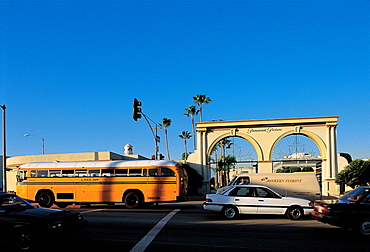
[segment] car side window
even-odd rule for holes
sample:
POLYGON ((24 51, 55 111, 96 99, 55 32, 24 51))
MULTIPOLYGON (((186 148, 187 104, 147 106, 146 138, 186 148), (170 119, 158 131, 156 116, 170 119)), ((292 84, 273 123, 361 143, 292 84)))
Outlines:
POLYGON ((368 195, 367 198, 366 197, 362 203, 369 204, 370 204, 370 195, 368 195))
POLYGON ((240 196, 247 197, 254 197, 253 188, 239 188, 242 189, 238 191, 240 191, 240 196))
POLYGON ((235 196, 248 197, 252 197, 254 196, 253 192, 253 188, 239 187, 236 188, 229 193, 229 196, 235 196))
POLYGON ((11 197, 11 196, 9 197, 4 197, 0 199, 0 209, 6 209, 17 204, 21 204, 22 202, 17 199, 16 197, 11 197))
POLYGON ((274 195, 270 192, 264 188, 256 188, 257 193, 258 197, 270 198, 274 198, 276 196, 274 195))
POLYGON ((237 196, 245 196, 247 192, 247 189, 249 193, 249 188, 237 188, 239 189, 237 193, 237 196))

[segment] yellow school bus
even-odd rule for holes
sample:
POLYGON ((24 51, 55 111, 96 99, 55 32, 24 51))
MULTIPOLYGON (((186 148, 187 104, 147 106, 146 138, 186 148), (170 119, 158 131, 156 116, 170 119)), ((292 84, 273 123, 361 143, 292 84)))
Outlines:
POLYGON ((36 202, 43 207, 51 207, 54 203, 61 208, 74 203, 79 204, 102 203, 116 203, 123 202, 127 208, 135 208, 145 203, 163 202, 185 200, 187 195, 188 184, 186 171, 177 162, 160 160, 139 160, 135 161, 112 161, 46 162, 27 163, 19 167, 16 191, 17 195, 31 202, 36 202))

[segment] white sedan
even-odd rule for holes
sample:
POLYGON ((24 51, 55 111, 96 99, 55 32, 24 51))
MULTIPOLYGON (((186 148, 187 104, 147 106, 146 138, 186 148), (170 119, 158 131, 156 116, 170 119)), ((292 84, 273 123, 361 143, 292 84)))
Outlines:
POLYGON ((221 212, 226 219, 232 219, 238 216, 238 214, 274 214, 285 215, 292 220, 296 220, 300 219, 305 215, 312 211, 313 211, 313 205, 311 201, 304 199, 282 196, 267 187, 258 185, 236 185, 221 194, 207 194, 205 203, 202 205, 205 210, 221 212))

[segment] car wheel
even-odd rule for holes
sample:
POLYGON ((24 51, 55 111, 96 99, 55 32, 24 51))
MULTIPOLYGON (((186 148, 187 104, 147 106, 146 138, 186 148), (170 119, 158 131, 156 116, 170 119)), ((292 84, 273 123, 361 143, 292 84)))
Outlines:
POLYGON ((132 208, 137 208, 141 203, 141 199, 137 192, 129 192, 124 198, 124 202, 126 207, 131 209, 132 208))
POLYGON ((21 230, 14 233, 16 234, 14 238, 15 238, 15 245, 17 250, 24 251, 30 251, 32 247, 32 241, 30 233, 26 230, 21 230))
POLYGON ((303 210, 300 207, 296 206, 292 206, 294 207, 290 207, 287 211, 287 215, 289 219, 294 220, 298 220, 302 218, 304 213, 303 214, 303 210))
POLYGON ((360 221, 358 225, 358 230, 360 233, 361 234, 365 236, 369 236, 370 234, 370 219, 364 219, 360 221))
POLYGON ((223 216, 227 219, 235 219, 238 215, 239 214, 237 208, 233 206, 225 206, 222 210, 222 212, 223 216))
POLYGON ((54 198, 51 192, 45 191, 38 193, 37 200, 38 204, 42 207, 50 208, 54 203, 54 198))

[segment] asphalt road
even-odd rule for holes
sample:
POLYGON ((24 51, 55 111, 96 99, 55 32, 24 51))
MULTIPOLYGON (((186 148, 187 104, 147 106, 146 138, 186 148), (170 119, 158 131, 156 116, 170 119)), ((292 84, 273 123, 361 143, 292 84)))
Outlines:
POLYGON ((75 209, 83 213, 84 217, 89 221, 89 226, 76 237, 67 241, 61 241, 61 245, 55 244, 48 251, 58 249, 65 251, 103 251, 116 252, 131 251, 135 252, 146 251, 213 251, 287 251, 370 251, 370 239, 358 238, 355 234, 343 229, 320 223, 309 218, 298 221, 292 221, 282 216, 269 216, 245 215, 236 220, 225 220, 217 213, 207 212, 202 209, 201 202, 189 202, 180 204, 161 204, 143 209, 127 209, 122 206, 103 206, 75 209))

